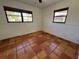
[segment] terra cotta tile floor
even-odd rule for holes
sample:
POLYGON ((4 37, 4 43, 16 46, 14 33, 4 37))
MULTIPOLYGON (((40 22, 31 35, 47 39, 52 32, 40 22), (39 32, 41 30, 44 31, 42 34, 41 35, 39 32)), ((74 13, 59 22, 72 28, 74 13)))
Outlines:
POLYGON ((76 51, 77 53, 76 45, 63 40, 52 35, 45 33, 39 32, 35 32, 37 33, 34 33, 27 35, 20 36, 8 39, 1 41, 0 42, 0 59, 76 59, 76 51))

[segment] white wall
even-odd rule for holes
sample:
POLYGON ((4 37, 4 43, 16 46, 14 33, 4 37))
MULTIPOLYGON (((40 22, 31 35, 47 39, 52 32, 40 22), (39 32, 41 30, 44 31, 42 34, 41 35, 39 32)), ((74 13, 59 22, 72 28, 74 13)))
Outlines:
POLYGON ((25 34, 38 31, 41 30, 42 26, 41 28, 41 17, 42 19, 41 14, 41 9, 40 9, 36 7, 25 4, 17 1, 5 0, 0 0, 0 40, 3 39, 11 37, 25 34), (6 17, 4 11, 3 6, 5 6, 3 5, 8 6, 21 9, 33 11, 33 23, 7 23, 6 17))
POLYGON ((78 13, 79 9, 79 0, 65 0, 54 5, 49 6, 43 9, 40 9, 36 7, 25 4, 17 1, 5 0, 0 0, 0 40, 3 39, 11 37, 25 34, 41 30, 44 29, 42 30, 58 36, 66 39, 76 43, 79 43, 79 11, 78 13), (33 11, 33 23, 7 23, 6 17, 4 11, 3 7, 4 5, 16 8, 25 9, 25 10, 29 10, 33 11), (52 23, 53 19, 53 12, 54 10, 63 8, 65 7, 69 7, 69 11, 67 19, 66 24, 62 24, 52 23))
POLYGON ((43 9, 43 30, 50 33, 58 36, 64 38, 68 40, 79 44, 79 0, 65 0, 63 1, 58 3, 54 5, 49 6, 43 9), (57 9, 66 8, 64 7, 69 7, 69 10, 67 19, 66 24, 61 24, 51 22, 53 21, 53 11, 57 9))

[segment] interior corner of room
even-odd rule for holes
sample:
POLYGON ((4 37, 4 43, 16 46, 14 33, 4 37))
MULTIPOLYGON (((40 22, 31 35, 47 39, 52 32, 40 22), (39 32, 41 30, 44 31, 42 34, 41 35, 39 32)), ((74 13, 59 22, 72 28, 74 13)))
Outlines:
POLYGON ((68 1, 70 0, 59 1, 56 3, 49 5, 46 7, 43 6, 42 8, 42 5, 38 4, 38 7, 36 6, 25 3, 24 4, 24 0, 23 3, 21 0, 19 1, 13 0, 15 1, 11 0, 12 1, 8 0, 6 0, 2 1, 4 0, 0 1, 0 15, 1 13, 0 18, 0 40, 3 39, 11 37, 25 34, 34 32, 42 30, 49 33, 53 34, 57 36, 62 37, 70 41, 77 43, 79 43, 79 35, 78 37, 79 33, 78 34, 79 30, 79 18, 78 14, 79 16, 78 9, 79 11, 78 4, 78 0, 75 1, 75 0, 68 1), (7 22, 3 6, 7 6, 21 9, 28 10, 32 11, 33 13, 33 23, 7 23, 7 22), (53 14, 54 10, 60 9, 62 8, 66 8, 64 7, 69 7, 67 19, 66 18, 66 23, 64 24, 59 23, 55 23, 51 22, 53 21, 53 14))
MULTIPOLYGON (((0 40, 2 40, 13 37, 20 36, 22 35, 31 33, 41 31, 52 34, 53 35, 63 38, 68 41, 72 42, 79 45, 79 0, 55 0, 57 1, 53 0, 54 1, 50 0, 43 0, 38 2, 38 0, 33 0, 35 1, 29 0, 27 0, 27 2, 24 0, 0 0, 0 40), (8 16, 6 15, 5 14, 4 6, 15 8, 14 11, 17 8, 20 13, 21 13, 20 16, 22 16, 22 22, 18 23, 19 22, 14 23, 8 22, 6 17, 8 16), (62 8, 67 8, 67 7, 69 8, 67 13, 65 16, 61 15, 60 17, 65 17, 66 17, 64 21, 65 22, 57 22, 57 20, 54 20, 58 18, 56 17, 60 18, 59 17, 60 16, 56 16, 55 13, 56 11, 60 11, 60 12, 65 9, 62 8), (31 22, 23 22, 23 16, 21 11, 32 14, 32 16, 31 16, 33 21, 31 22), (32 13, 30 12, 29 11, 32 11, 32 13), (25 11, 26 9, 27 11, 25 11), (45 3, 42 3, 43 2, 45 3)), ((63 19, 61 18, 59 19, 63 19)))

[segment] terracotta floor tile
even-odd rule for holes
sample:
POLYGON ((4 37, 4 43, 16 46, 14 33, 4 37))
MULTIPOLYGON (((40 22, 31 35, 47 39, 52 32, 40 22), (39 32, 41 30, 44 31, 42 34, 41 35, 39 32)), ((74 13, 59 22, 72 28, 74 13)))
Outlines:
POLYGON ((75 49, 78 47, 74 44, 70 43, 69 46, 75 49))
POLYGON ((26 55, 30 57, 31 59, 35 54, 35 53, 31 47, 29 46, 24 48, 25 50, 26 55))
POLYGON ((66 54, 72 58, 76 57, 75 56, 76 51, 75 50, 74 48, 68 46, 66 50, 65 51, 66 54))
POLYGON ((11 38, 13 39, 10 39, 7 41, 11 42, 15 42, 16 41, 15 38, 11 38))
POLYGON ((15 42, 13 41, 11 42, 9 42, 8 45, 15 45, 15 42))
POLYGON ((29 45, 33 48, 38 45, 35 43, 29 45))
POLYGON ((23 59, 24 51, 24 49, 19 49, 21 50, 17 50, 17 59, 23 59))
POLYGON ((18 44, 20 45, 16 45, 17 50, 21 49, 25 46, 22 44, 18 44))
POLYGON ((6 57, 4 52, 2 52, 4 53, 0 52, 0 59, 5 59, 5 57, 6 57))
POLYGON ((49 54, 54 50, 50 50, 48 47, 43 50, 45 50, 47 54, 49 54))
POLYGON ((4 48, 4 47, 8 46, 9 43, 7 42, 2 42, 0 46, 0 48, 4 48))
POLYGON ((14 49, 9 49, 11 50, 7 50, 6 53, 6 59, 16 59, 16 50, 14 49))
POLYGON ((53 44, 55 43, 50 43, 48 47, 45 49, 48 54, 49 54, 55 50, 57 46, 58 45, 53 44))
POLYGON ((62 54, 60 58, 63 59, 72 59, 72 58, 65 54, 62 54))
POLYGON ((66 45, 70 44, 69 43, 63 40, 62 40, 61 44, 66 45))
POLYGON ((63 51, 67 48, 67 44, 63 43, 61 43, 57 48, 63 51))
POLYGON ((39 59, 37 58, 39 57, 36 56, 32 57, 32 59, 39 59))
POLYGON ((36 38, 38 39, 34 42, 39 45, 42 44, 45 40, 43 38, 39 37, 36 38))
POLYGON ((41 51, 41 47, 40 49, 39 45, 35 45, 37 46, 32 47, 33 51, 37 54, 41 51))
POLYGON ((54 51, 55 54, 59 56, 61 56, 61 54, 65 51, 63 50, 58 48, 57 47, 54 51))
POLYGON ((26 35, 24 35, 16 37, 6 40, 0 41, 0 59, 75 59, 76 57, 75 53, 77 52, 77 48, 75 47, 77 47, 74 43, 70 43, 60 38, 53 35, 51 35, 47 33, 39 31, 39 32, 34 33, 26 35))
POLYGON ((30 45, 29 41, 24 41, 23 43, 24 47, 30 45))
POLYGON ((52 59, 60 59, 56 54, 52 53, 51 52, 50 57, 52 59))
POLYGON ((51 59, 51 57, 49 55, 44 58, 46 59, 51 59))
POLYGON ((48 47, 50 44, 50 43, 46 41, 39 46, 44 49, 48 47))
POLYGON ((39 52, 38 55, 39 59, 45 59, 47 55, 46 51, 43 50, 39 52))

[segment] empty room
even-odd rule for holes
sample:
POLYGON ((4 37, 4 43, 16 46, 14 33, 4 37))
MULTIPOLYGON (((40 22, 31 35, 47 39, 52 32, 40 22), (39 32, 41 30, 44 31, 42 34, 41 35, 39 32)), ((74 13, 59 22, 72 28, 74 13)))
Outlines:
POLYGON ((0 0, 0 59, 79 59, 79 0, 0 0))

